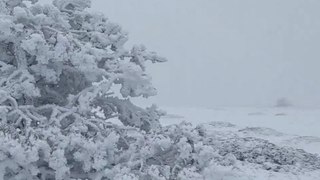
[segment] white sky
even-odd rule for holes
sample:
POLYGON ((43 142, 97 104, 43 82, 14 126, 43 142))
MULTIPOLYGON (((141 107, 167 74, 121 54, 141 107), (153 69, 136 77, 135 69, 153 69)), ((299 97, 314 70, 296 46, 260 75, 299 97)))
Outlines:
POLYGON ((160 94, 150 100, 164 106, 200 106, 204 107, 225 106, 258 106, 273 105, 278 97, 286 97, 298 106, 320 106, 320 0, 314 0, 164 0, 93 0, 93 9, 104 13, 113 21, 122 25, 129 33, 129 44, 145 44, 150 50, 155 51, 168 58, 169 63, 153 65, 148 69, 160 94))

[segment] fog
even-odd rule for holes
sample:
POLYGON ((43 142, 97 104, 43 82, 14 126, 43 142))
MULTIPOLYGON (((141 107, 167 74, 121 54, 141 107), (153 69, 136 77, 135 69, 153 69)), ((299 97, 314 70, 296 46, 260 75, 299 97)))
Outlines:
POLYGON ((158 88, 158 96, 149 99, 148 102, 155 102, 163 106, 205 107, 228 106, 272 106, 278 98, 287 97, 295 106, 320 106, 320 20, 320 0, 266 0, 262 1, 252 0, 208 0, 93 0, 93 9, 104 13, 112 21, 119 23, 129 34, 128 47, 133 44, 145 44, 149 50, 155 51, 169 59, 168 63, 151 65, 147 71, 153 76, 154 85, 158 88))

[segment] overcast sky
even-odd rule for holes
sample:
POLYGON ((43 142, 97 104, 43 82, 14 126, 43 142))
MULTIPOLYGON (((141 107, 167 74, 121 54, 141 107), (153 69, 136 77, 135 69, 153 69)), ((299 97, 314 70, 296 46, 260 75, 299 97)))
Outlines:
POLYGON ((314 0, 164 0, 93 0, 93 9, 103 12, 110 20, 121 24, 123 28, 129 32, 129 45, 143 43, 150 49, 168 58, 169 62, 150 66, 149 71, 153 77, 154 83, 158 90, 158 96, 149 100, 164 106, 199 106, 204 107, 227 106, 269 106, 274 104, 277 98, 286 97, 298 106, 320 106, 320 0, 314 0))

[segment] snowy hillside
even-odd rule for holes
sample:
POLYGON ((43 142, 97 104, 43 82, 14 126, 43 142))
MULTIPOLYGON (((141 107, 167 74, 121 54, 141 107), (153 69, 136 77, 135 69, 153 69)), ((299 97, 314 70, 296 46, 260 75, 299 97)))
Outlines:
POLYGON ((213 121, 218 121, 229 122, 244 128, 245 127, 265 127, 272 128, 278 131, 289 134, 294 134, 304 136, 316 136, 320 137, 320 133, 319 129, 320 125, 320 109, 312 108, 265 108, 245 107, 213 108, 212 109, 206 108, 190 108, 168 107, 160 107, 167 112, 166 116, 162 118, 162 123, 167 125, 177 123, 183 121, 191 122, 194 124, 198 124, 205 123, 213 121))
POLYGON ((190 122, 195 125, 206 123, 210 123, 215 121, 222 122, 228 122, 237 126, 237 129, 241 131, 243 135, 247 136, 260 137, 268 140, 274 143, 287 145, 303 149, 309 152, 320 154, 320 109, 315 109, 281 108, 217 108, 213 109, 197 108, 180 108, 166 107, 167 115, 162 118, 161 122, 165 125, 175 124, 183 121, 190 122))
POLYGON ((234 159, 233 168, 227 166, 215 167, 218 165, 213 165, 210 171, 212 176, 208 175, 209 179, 256 179, 261 180, 270 179, 310 179, 315 180, 320 177, 319 165, 320 143, 319 120, 320 114, 320 110, 314 109, 274 108, 222 108, 212 109, 190 108, 172 108, 166 107, 167 115, 162 118, 162 123, 168 125, 178 123, 183 121, 190 122, 199 127, 206 129, 208 137, 212 137, 212 142, 219 153, 224 155, 230 153, 234 159), (218 173, 222 176, 215 177, 218 173))

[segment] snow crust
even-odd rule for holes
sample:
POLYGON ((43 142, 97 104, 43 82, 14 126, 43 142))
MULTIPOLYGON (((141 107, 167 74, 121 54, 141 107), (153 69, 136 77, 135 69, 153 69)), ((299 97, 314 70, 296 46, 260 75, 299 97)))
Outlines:
MULTIPOLYGON (((203 173, 206 179, 221 180, 219 179, 230 180, 269 180, 274 179, 279 180, 290 179, 317 180, 320 176, 319 162, 320 148, 320 123, 317 118, 320 117, 320 110, 316 109, 278 108, 238 108, 234 107, 210 109, 200 108, 182 108, 168 107, 163 109, 167 110, 167 115, 160 120, 164 124, 169 125, 185 121, 189 122, 204 128, 208 131, 206 135, 210 141, 220 154, 226 157, 230 154, 232 167, 227 164, 210 164, 203 173), (270 157, 278 157, 270 161, 270 157), (302 170, 301 167, 307 168, 302 170)), ((227 159, 225 159, 217 162, 223 162, 227 159)))

